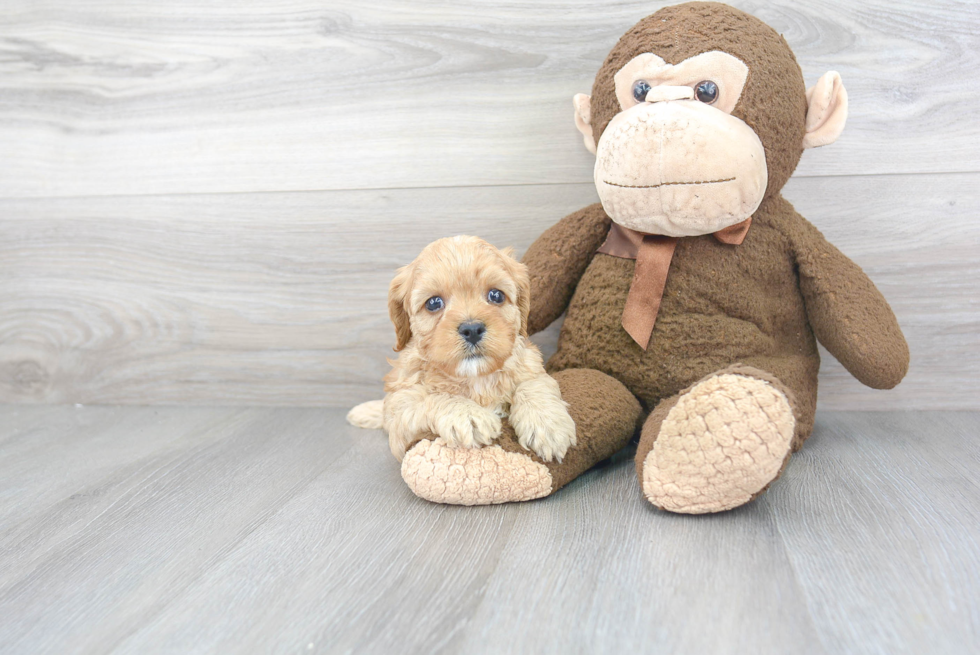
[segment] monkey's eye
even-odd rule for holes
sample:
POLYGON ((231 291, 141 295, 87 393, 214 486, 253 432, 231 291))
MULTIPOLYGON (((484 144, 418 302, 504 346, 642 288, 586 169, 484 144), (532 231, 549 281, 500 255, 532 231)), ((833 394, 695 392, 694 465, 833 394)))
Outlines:
POLYGON ((638 103, 642 103, 646 101, 646 96, 652 88, 648 82, 644 80, 639 80, 634 83, 632 91, 634 99, 638 103))
POLYGON ((695 97, 700 101, 707 104, 711 104, 718 98, 719 92, 717 84, 710 80, 706 80, 699 83, 695 88, 695 97))
POLYGON ((444 302, 442 298, 438 296, 433 296, 427 300, 425 304, 425 308, 429 311, 434 313, 440 310, 444 307, 444 302))
POLYGON ((492 304, 499 305, 503 303, 505 299, 505 294, 501 291, 497 289, 492 289, 488 292, 487 297, 488 301, 492 304))

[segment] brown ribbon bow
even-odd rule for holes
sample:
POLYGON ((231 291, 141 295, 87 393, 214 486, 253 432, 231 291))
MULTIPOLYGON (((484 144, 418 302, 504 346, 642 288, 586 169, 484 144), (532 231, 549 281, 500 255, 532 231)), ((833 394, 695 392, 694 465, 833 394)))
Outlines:
MULTIPOLYGON (((617 257, 636 260, 635 270, 622 317, 622 324, 625 330, 643 350, 647 348, 659 310, 671 261, 678 238, 644 233, 632 230, 613 223, 607 237, 598 252, 617 257)), ((741 245, 751 224, 751 218, 713 233, 719 242, 731 245, 741 245)))

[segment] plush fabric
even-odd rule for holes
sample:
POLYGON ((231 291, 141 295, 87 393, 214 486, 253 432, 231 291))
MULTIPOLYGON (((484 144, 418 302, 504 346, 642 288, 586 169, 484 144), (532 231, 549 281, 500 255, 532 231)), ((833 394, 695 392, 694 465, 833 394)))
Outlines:
POLYGON ((611 222, 599 203, 584 208, 570 215, 544 232, 525 254, 523 261, 528 265, 532 291, 532 308, 528 320, 528 333, 533 334, 546 328, 558 318, 567 306, 579 280, 596 252, 606 238, 611 222), (553 257, 554 265, 548 263, 553 257))
MULTIPOLYGON (((605 241, 598 251, 603 254, 637 260, 629 293, 624 309, 622 324, 625 329, 641 348, 646 349, 656 320, 670 264, 677 242, 676 238, 642 234, 613 223, 605 241)), ((730 245, 740 245, 751 224, 751 218, 714 233, 715 239, 730 245)))
MULTIPOLYGON (((615 74, 625 65, 646 52, 674 65, 706 52, 726 52, 749 67, 744 86, 731 114, 749 126, 764 146, 767 180, 764 195, 738 239, 721 239, 709 233, 677 237, 648 345, 644 349, 623 329, 623 315, 638 261, 600 252, 613 221, 599 203, 563 218, 539 237, 523 257, 531 279, 529 333, 538 332, 567 311, 556 352, 546 366, 558 381, 576 426, 577 442, 561 463, 547 463, 554 491, 625 446, 648 412, 636 458, 639 485, 653 505, 676 512, 717 512, 748 502, 767 488, 812 431, 817 394, 818 338, 859 381, 876 388, 891 388, 903 378, 909 365, 909 349, 888 303, 860 268, 835 248, 779 194, 805 147, 832 142, 844 125, 847 99, 836 73, 828 73, 810 92, 810 111, 801 71, 784 39, 758 19, 720 3, 689 3, 663 9, 639 22, 615 45, 597 75, 590 100, 576 96, 576 121, 588 144, 602 143, 602 133, 618 113, 648 108, 623 109, 616 95, 615 74)), ((527 462, 537 460, 511 443, 507 426, 498 446, 527 462)), ((457 474, 460 481, 482 476, 479 458, 457 474)), ((691 110, 692 122, 707 109, 691 110)))
POLYGON ((669 64, 679 64, 689 58, 712 51, 727 52, 749 66, 749 73, 740 98, 732 113, 755 131, 765 147, 768 172, 767 195, 771 195, 783 187, 795 168, 802 154, 807 105, 805 83, 795 57, 783 38, 759 19, 726 5, 712 2, 692 2, 664 8, 643 19, 627 32, 612 49, 596 77, 592 92, 591 121, 594 139, 598 142, 606 126, 620 110, 614 79, 615 73, 638 55, 652 52, 669 64))
MULTIPOLYGON (((678 240, 656 322, 646 352, 622 329, 621 318, 636 262, 597 253, 583 276, 570 303, 557 350, 547 365, 552 372, 570 368, 594 368, 619 379, 650 409, 701 378, 736 362, 769 371, 791 389, 798 398, 798 445, 811 432, 819 361, 813 330, 826 334, 825 344, 860 380, 882 389, 897 385, 908 365, 908 350, 890 308, 861 270, 836 250, 782 198, 776 197, 759 209, 741 246, 722 245, 711 235, 678 240), (811 305, 830 314, 817 316, 812 328, 807 310, 811 305), (842 332, 865 335, 854 341, 843 337, 842 332)), ((532 271, 547 268, 532 248, 526 260, 532 271)), ((532 321, 535 314, 535 291, 532 285, 532 321)))
MULTIPOLYGON (((909 350, 891 308, 862 270, 834 247, 778 193, 802 154, 807 104, 802 75, 786 42, 761 21, 722 4, 694 3, 667 8, 640 22, 613 48, 593 86, 591 118, 596 140, 619 109, 612 77, 621 66, 643 52, 651 50, 671 64, 714 49, 726 50, 748 64, 749 74, 740 101, 732 112, 755 130, 765 146, 769 178, 766 195, 740 245, 724 244, 711 235, 680 238, 674 251, 657 318, 646 352, 632 340, 620 323, 635 268, 635 261, 598 253, 591 248, 612 222, 600 205, 592 205, 561 220, 534 243, 524 257, 532 278, 530 325, 537 331, 567 310, 557 350, 547 365, 553 374, 568 369, 596 369, 622 382, 660 424, 694 384, 738 364, 759 370, 756 376, 787 392, 795 419, 791 449, 798 449, 812 430, 817 393, 818 339, 862 382, 876 388, 891 388, 903 378, 909 363, 909 350)), ((658 430, 636 457, 640 470, 658 430)))
POLYGON ((641 424, 642 414, 640 403, 620 382, 595 370, 567 370, 555 375, 564 400, 569 403, 569 412, 576 424, 579 445, 569 450, 561 462, 546 462, 520 445, 511 425, 505 420, 501 434, 490 447, 475 449, 449 449, 433 435, 423 435, 409 447, 402 464, 402 476, 416 495, 434 502, 469 505, 524 501, 553 493, 600 462, 611 457, 627 445, 641 424))
MULTIPOLYGON (((765 150, 758 136, 741 120, 704 103, 689 98, 685 101, 648 101, 620 113, 608 124, 597 145, 597 161, 593 175, 597 193, 605 210, 618 225, 645 233, 675 237, 694 236, 718 231, 745 220, 755 211, 764 197, 768 181, 765 163, 765 150)), ((659 87, 647 93, 648 98, 666 89, 659 87)), ((691 87, 684 87, 691 96, 691 87)))
POLYGON ((424 499, 445 504, 480 505, 525 501, 545 496, 552 492, 553 482, 549 472, 543 464, 513 451, 507 452, 497 444, 478 449, 449 448, 442 438, 420 440, 406 453, 402 463, 402 476, 413 493, 424 499))
POLYGON ((711 106, 730 113, 737 103, 748 74, 748 68, 745 63, 727 53, 714 51, 699 55, 676 66, 667 63, 661 58, 649 52, 639 55, 625 65, 613 78, 617 86, 617 97, 621 107, 637 103, 630 92, 631 81, 640 78, 645 79, 654 87, 647 96, 648 100, 692 98, 695 90, 685 84, 691 79, 698 79, 700 70, 707 68, 713 71, 712 78, 721 88, 721 97, 711 106))
POLYGON ((848 106, 848 97, 839 73, 831 71, 822 76, 817 84, 807 90, 809 109, 806 122, 807 133, 803 144, 804 148, 819 147, 833 142, 843 132, 848 106))
POLYGON ((721 511, 742 505, 760 494, 779 476, 789 459, 794 431, 792 393, 764 371, 743 366, 734 366, 707 377, 659 405, 644 424, 635 459, 642 490, 649 501, 659 508, 682 513, 704 513, 721 511))

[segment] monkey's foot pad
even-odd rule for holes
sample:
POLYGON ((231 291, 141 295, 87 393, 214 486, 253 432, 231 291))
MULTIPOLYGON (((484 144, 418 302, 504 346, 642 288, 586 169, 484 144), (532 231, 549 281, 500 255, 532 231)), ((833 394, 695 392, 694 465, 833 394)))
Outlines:
POLYGON ((657 507, 674 512, 696 514, 723 511, 745 504, 764 490, 779 474, 790 453, 795 421, 791 407, 785 395, 764 380, 735 374, 721 374, 699 383, 681 397, 663 421, 653 448, 644 460, 641 482, 645 496, 657 507))
POLYGON ((520 453, 509 452, 496 445, 479 448, 450 448, 441 438, 420 441, 407 452, 402 462, 401 472, 404 480, 416 495, 432 502, 461 505, 483 505, 532 500, 548 495, 552 489, 552 476, 545 466, 520 453))

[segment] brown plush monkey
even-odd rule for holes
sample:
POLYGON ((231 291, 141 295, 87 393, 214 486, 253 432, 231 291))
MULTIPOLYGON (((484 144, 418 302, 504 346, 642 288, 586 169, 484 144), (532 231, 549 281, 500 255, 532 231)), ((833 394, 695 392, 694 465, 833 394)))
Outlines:
POLYGON ((627 445, 638 426, 642 432, 635 463, 643 495, 658 508, 687 513, 720 512, 746 503, 766 489, 813 430, 820 342, 861 382, 875 388, 892 388, 906 375, 909 358, 907 345, 890 307, 863 271, 835 248, 779 194, 805 148, 833 143, 844 127, 848 99, 837 73, 827 73, 808 91, 795 57, 783 38, 759 20, 724 4, 695 2, 665 8, 639 22, 620 39, 597 74, 591 95, 574 98, 576 125, 596 158, 595 181, 601 202, 570 215, 545 232, 524 255, 532 278, 529 332, 540 331, 567 311, 556 353, 548 363, 577 426, 578 442, 561 463, 544 463, 520 447, 507 427, 496 445, 456 466, 453 450, 428 441, 406 454, 402 474, 415 492, 434 501, 451 503, 463 486, 480 487, 486 503, 527 498, 525 481, 550 479, 545 496, 627 445))

